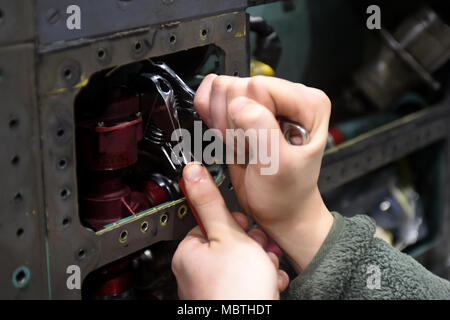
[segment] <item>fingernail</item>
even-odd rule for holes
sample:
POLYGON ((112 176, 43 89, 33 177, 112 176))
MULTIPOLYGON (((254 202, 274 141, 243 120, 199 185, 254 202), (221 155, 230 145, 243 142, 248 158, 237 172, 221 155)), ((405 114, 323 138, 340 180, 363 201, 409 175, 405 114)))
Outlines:
POLYGON ((204 175, 205 174, 203 166, 199 163, 194 162, 187 165, 185 169, 184 168, 183 176, 187 181, 192 182, 196 182, 200 180, 204 175))

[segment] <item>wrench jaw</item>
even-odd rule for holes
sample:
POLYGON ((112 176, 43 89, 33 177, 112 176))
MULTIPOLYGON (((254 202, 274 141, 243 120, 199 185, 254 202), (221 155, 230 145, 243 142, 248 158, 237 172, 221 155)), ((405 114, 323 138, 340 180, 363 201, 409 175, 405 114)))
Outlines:
POLYGON ((194 107, 193 103, 195 95, 195 91, 186 84, 168 65, 163 62, 159 61, 154 61, 150 60, 150 62, 158 74, 162 74, 165 78, 171 85, 174 91, 175 97, 175 107, 180 110, 186 111, 191 114, 194 118, 194 120, 201 120, 197 112, 194 107))
POLYGON ((158 93, 164 102, 164 110, 158 107, 154 108, 150 111, 146 126, 144 132, 144 139, 158 149, 166 159, 172 169, 174 177, 179 178, 182 174, 183 167, 189 162, 190 155, 185 154, 183 147, 179 152, 175 152, 176 144, 182 143, 183 139, 188 138, 183 136, 183 129, 180 123, 179 114, 179 108, 175 91, 170 82, 165 78, 158 74, 148 73, 144 73, 140 76, 151 81, 155 86, 158 93))

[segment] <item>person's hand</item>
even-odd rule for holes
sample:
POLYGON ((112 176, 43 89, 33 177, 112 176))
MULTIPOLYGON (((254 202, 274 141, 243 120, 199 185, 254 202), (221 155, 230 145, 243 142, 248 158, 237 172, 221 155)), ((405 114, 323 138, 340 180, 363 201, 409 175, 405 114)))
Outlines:
POLYGON ((263 248, 267 243, 267 238, 262 231, 255 229, 245 232, 248 228, 248 222, 245 216, 240 213, 230 214, 216 185, 206 168, 197 163, 191 163, 186 166, 183 173, 188 195, 192 204, 196 209, 207 233, 208 238, 204 237, 198 226, 191 230, 185 238, 179 245, 173 257, 172 268, 177 280, 179 298, 185 299, 279 299, 279 292, 284 290, 288 286, 289 279, 286 273, 278 269, 278 258, 272 253, 265 252, 263 248))
POLYGON ((209 128, 217 128, 226 138, 226 129, 280 129, 275 116, 281 116, 301 124, 309 133, 309 142, 302 146, 289 145, 280 132, 278 141, 268 140, 268 151, 274 143, 279 143, 279 171, 272 175, 261 175, 261 170, 264 166, 261 162, 246 165, 230 164, 229 167, 232 183, 241 206, 284 250, 291 259, 298 272, 307 266, 319 249, 326 237, 333 223, 333 217, 325 206, 320 195, 317 184, 323 153, 327 138, 331 104, 328 98, 322 91, 284 80, 270 77, 239 78, 226 76, 209 75, 203 81, 197 91, 194 103, 196 109, 209 128))

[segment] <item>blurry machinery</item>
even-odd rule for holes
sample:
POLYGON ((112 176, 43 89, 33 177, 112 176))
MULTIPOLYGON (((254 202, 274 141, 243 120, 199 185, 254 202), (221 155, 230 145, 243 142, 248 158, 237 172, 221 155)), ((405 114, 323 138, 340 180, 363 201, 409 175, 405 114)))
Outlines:
POLYGON ((441 89, 441 85, 432 75, 445 64, 450 57, 450 28, 430 7, 423 7, 413 15, 402 22, 393 33, 383 28, 379 31, 382 39, 382 44, 378 56, 355 73, 354 78, 354 86, 345 92, 346 104, 357 110, 365 109, 367 102, 379 109, 385 109, 393 106, 402 95, 420 83, 435 91, 441 89))

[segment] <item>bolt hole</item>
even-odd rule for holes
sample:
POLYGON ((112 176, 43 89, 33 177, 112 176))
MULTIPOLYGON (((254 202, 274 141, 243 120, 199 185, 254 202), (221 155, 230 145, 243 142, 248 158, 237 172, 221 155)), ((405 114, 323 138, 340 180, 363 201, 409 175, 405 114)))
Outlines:
POLYGON ((233 28, 234 27, 230 24, 227 24, 226 28, 227 32, 232 32, 233 28))
POLYGON ((176 40, 176 37, 173 33, 171 36, 170 34, 169 41, 172 45, 175 44, 176 40))
POLYGON ((127 241, 128 233, 128 231, 126 230, 124 230, 120 233, 119 240, 122 244, 123 243, 127 241))
POLYGON ((142 233, 146 233, 149 227, 149 225, 147 221, 145 221, 141 223, 141 225, 140 229, 142 233))
POLYGON ((136 41, 135 43, 135 47, 134 45, 136 51, 140 51, 141 50, 143 46, 142 47, 142 42, 140 41, 136 41))
POLYGON ((59 193, 60 198, 64 200, 65 199, 67 199, 70 195, 71 193, 69 189, 67 188, 62 188, 59 193))
POLYGON ((64 136, 65 132, 65 130, 61 128, 60 127, 57 131, 57 136, 60 137, 64 136))
POLYGON ((206 29, 202 29, 200 32, 200 36, 202 40, 206 40, 206 38, 208 34, 208 30, 206 29))
POLYGON ((17 203, 21 202, 23 200, 23 196, 21 192, 17 192, 14 197, 14 201, 17 203))
POLYGON ((236 77, 240 76, 239 75, 239 72, 237 71, 236 71, 232 74, 236 77))
POLYGON ((28 268, 24 266, 21 266, 14 271, 12 279, 13 283, 16 288, 22 288, 29 282, 30 278, 30 272, 28 268))
POLYGON ((80 249, 78 252, 78 258, 80 259, 84 259, 86 257, 86 253, 84 249, 80 249))
POLYGON ((178 216, 179 218, 183 218, 187 213, 188 209, 187 211, 187 206, 185 205, 183 205, 179 207, 178 210, 178 216))
POLYGON ((164 226, 167 224, 168 220, 168 215, 166 214, 162 214, 160 217, 160 223, 163 227, 164 226))
POLYGON ((68 68, 66 68, 63 73, 64 77, 66 80, 70 80, 72 77, 72 71, 68 68))
POLYGON ((11 164, 14 166, 17 166, 19 164, 20 160, 19 156, 15 155, 11 160, 11 164))
POLYGON ((58 162, 58 168, 61 170, 63 170, 67 168, 68 164, 68 163, 67 159, 63 158, 64 159, 60 159, 58 162))
POLYGON ((19 120, 17 119, 13 119, 11 120, 10 120, 9 124, 9 128, 13 130, 14 130, 15 128, 16 130, 19 125, 19 120))
POLYGON ((17 237, 21 237, 23 235, 24 231, 24 229, 23 228, 19 228, 16 233, 17 237))
POLYGON ((99 48, 97 51, 97 55, 99 59, 104 59, 106 56, 106 52, 104 48, 99 48))
POLYGON ((71 221, 70 218, 67 217, 62 220, 62 225, 63 227, 67 227, 69 226, 71 221))
POLYGON ((21 270, 17 273, 16 278, 17 283, 22 284, 25 282, 26 277, 26 273, 22 270, 21 270))

